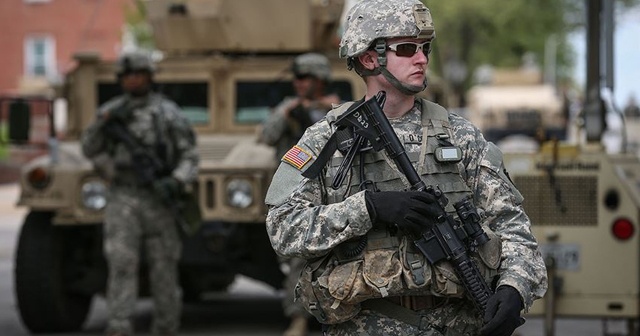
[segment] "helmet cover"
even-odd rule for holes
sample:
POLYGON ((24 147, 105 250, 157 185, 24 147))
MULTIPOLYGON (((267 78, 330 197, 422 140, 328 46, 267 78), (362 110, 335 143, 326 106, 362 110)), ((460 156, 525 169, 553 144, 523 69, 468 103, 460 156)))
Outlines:
POLYGON ((368 49, 374 41, 381 38, 406 37, 424 38, 431 39, 435 38, 435 31, 430 11, 420 0, 361 0, 348 11, 344 32, 340 44, 339 56, 344 58, 357 56, 368 49))
POLYGON ((308 53, 297 56, 294 60, 292 66, 292 72, 297 76, 302 76, 309 75, 325 81, 329 80, 331 76, 331 70, 329 62, 326 56, 316 53, 308 53))

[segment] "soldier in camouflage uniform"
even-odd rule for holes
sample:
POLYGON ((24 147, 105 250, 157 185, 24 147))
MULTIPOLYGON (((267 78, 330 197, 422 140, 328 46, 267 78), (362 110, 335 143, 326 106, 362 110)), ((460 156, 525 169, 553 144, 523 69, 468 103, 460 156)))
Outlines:
POLYGON ((261 142, 271 146, 275 146, 277 159, 281 158, 288 149, 295 145, 307 128, 322 118, 332 108, 332 104, 340 103, 340 98, 335 94, 326 93, 327 86, 331 76, 329 60, 323 55, 315 53, 306 53, 296 57, 292 63, 291 70, 294 76, 293 83, 296 96, 287 97, 275 108, 273 112, 263 125, 259 138, 261 142))
POLYGON ((456 212, 451 205, 469 198, 478 213, 481 227, 490 239, 476 249, 469 249, 469 254, 492 291, 483 313, 477 309, 448 260, 431 264, 412 242, 440 219, 443 211, 433 194, 420 191, 407 191, 410 186, 387 153, 363 149, 347 171, 341 165, 348 153, 336 143, 337 150, 327 159, 319 154, 334 139, 335 121, 354 104, 346 103, 328 112, 327 117, 310 127, 300 141, 284 155, 267 194, 266 203, 269 207, 267 226, 272 245, 279 255, 307 259, 296 289, 296 297, 325 327, 325 335, 439 335, 454 336, 463 335, 508 336, 522 323, 520 312, 529 310, 534 300, 543 296, 547 287, 546 269, 522 205, 522 197, 506 174, 499 148, 485 140, 481 132, 468 121, 436 104, 414 96, 427 86, 425 73, 435 32, 430 12, 419 0, 368 0, 359 2, 349 11, 339 56, 347 58, 347 65, 364 78, 367 87, 366 100, 386 90, 386 102, 382 109, 425 185, 437 187, 450 200, 445 212, 453 216, 456 212), (316 161, 321 163, 316 177, 304 177, 316 161), (346 172, 347 178, 335 187, 335 177, 346 172))
POLYGON ((97 119, 83 134, 82 148, 85 155, 93 160, 104 159, 113 165, 113 173, 110 179, 110 197, 105 211, 104 234, 104 250, 108 265, 109 274, 106 296, 109 316, 107 335, 129 336, 133 334, 131 319, 138 293, 139 256, 142 248, 149 266, 151 290, 154 302, 153 332, 159 335, 176 335, 181 313, 181 292, 178 281, 177 265, 181 251, 181 242, 174 215, 166 204, 196 178, 199 158, 195 148, 195 138, 192 128, 176 104, 151 90, 154 67, 150 58, 144 54, 136 52, 123 55, 119 61, 117 77, 124 94, 110 100, 99 108, 97 119), (105 130, 105 125, 112 122, 122 123, 130 135, 136 139, 141 148, 157 158, 166 169, 163 176, 148 184, 142 184, 136 174, 136 165, 142 163, 133 161, 131 150, 105 130))
MULTIPOLYGON (((276 148, 276 156, 278 160, 299 140, 307 128, 325 116, 326 112, 330 110, 333 104, 339 103, 339 97, 335 94, 327 94, 326 89, 331 73, 329 60, 323 55, 315 53, 308 53, 297 56, 294 60, 291 69, 294 76, 293 83, 296 97, 286 97, 276 108, 264 124, 260 136, 260 141, 276 148)), ((303 336, 307 334, 308 314, 302 305, 294 302, 294 289, 305 261, 299 258, 288 258, 282 262, 287 265, 288 270, 284 284, 285 296, 283 302, 284 314, 291 319, 290 325, 283 336, 303 336)))

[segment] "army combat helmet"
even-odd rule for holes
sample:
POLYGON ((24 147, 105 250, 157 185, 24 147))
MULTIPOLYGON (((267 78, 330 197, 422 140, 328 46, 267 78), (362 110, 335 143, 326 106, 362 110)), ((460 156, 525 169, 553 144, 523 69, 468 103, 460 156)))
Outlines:
POLYGON ((427 85, 426 80, 422 86, 409 85, 401 82, 386 69, 386 52, 388 48, 386 40, 395 37, 409 37, 433 40, 435 36, 435 31, 430 11, 420 0, 365 0, 360 1, 351 8, 346 17, 345 29, 340 44, 339 56, 347 59, 348 70, 354 69, 362 76, 373 76, 381 73, 392 85, 402 92, 410 95, 418 93, 425 89, 427 85), (370 49, 375 50, 378 55, 378 62, 380 66, 372 70, 368 70, 357 66, 357 56, 370 49))
POLYGON ((126 74, 134 72, 146 72, 151 75, 155 72, 155 68, 154 63, 151 58, 149 54, 144 52, 138 51, 124 53, 120 58, 117 63, 117 69, 116 73, 119 79, 126 74))
POLYGON ((292 69, 293 74, 297 77, 312 76, 326 82, 330 80, 331 72, 329 61, 326 56, 316 53, 306 53, 296 57, 293 62, 292 69))

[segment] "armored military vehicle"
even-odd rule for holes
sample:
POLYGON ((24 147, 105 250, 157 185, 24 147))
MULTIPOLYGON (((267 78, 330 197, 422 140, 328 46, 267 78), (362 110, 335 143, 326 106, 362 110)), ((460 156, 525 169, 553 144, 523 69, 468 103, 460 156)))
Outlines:
POLYGON ((566 136, 566 120, 562 98, 552 85, 542 83, 542 77, 538 71, 518 69, 494 69, 490 82, 476 85, 467 92, 467 107, 469 120, 482 130, 487 139, 496 142, 513 135, 522 135, 534 138, 555 138, 563 140, 566 136))
MULTIPOLYGON (((280 289, 283 278, 277 258, 270 245, 264 224, 266 212, 264 197, 277 163, 273 149, 256 142, 257 129, 275 104, 288 95, 293 95, 289 68, 296 54, 311 51, 323 53, 330 58, 333 70, 331 89, 345 100, 364 96, 364 83, 355 73, 347 71, 345 62, 337 58, 337 30, 343 10, 343 1, 289 0, 188 0, 184 1, 150 0, 145 3, 157 46, 164 54, 154 77, 159 91, 178 103, 195 128, 201 160, 200 171, 195 189, 203 219, 202 227, 196 234, 185 239, 180 271, 183 294, 186 300, 197 300, 204 292, 225 290, 239 273, 280 289)), ((94 120, 97 106, 120 92, 115 78, 116 62, 102 60, 99 55, 84 53, 75 56, 76 67, 66 75, 60 97, 66 99, 68 119, 65 136, 50 137, 57 143, 47 155, 39 157, 25 165, 21 174, 19 205, 28 209, 18 242, 15 269, 15 286, 18 310, 24 324, 31 332, 62 332, 82 328, 94 296, 105 292, 106 269, 102 251, 102 218, 108 189, 100 171, 82 156, 78 140, 83 130, 94 120)), ((31 99, 11 102, 13 116, 10 135, 15 140, 28 142, 41 133, 28 129, 18 113, 35 102, 31 99)), ((142 296, 149 290, 144 275, 140 281, 142 296)))
POLYGON ((549 289, 544 299, 536 301, 529 314, 545 316, 545 336, 554 335, 554 317, 571 317, 611 319, 627 322, 627 335, 639 335, 640 301, 640 238, 638 228, 640 224, 640 160, 636 154, 627 152, 608 154, 601 141, 605 128, 604 118, 613 87, 612 73, 613 1, 588 0, 586 103, 581 115, 579 143, 552 141, 544 143, 536 153, 505 153, 505 165, 512 179, 525 199, 523 205, 533 224, 532 229, 538 240, 547 264, 549 279, 549 289))

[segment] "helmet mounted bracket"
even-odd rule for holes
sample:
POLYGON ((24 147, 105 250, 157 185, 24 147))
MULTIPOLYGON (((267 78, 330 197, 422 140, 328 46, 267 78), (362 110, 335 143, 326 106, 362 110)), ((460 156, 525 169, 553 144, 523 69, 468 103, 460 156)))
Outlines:
POLYGON ((433 39, 435 34, 433 22, 429 9, 423 4, 414 4, 413 9, 413 13, 416 25, 419 30, 418 38, 424 38, 433 39))

